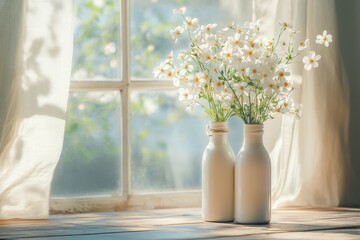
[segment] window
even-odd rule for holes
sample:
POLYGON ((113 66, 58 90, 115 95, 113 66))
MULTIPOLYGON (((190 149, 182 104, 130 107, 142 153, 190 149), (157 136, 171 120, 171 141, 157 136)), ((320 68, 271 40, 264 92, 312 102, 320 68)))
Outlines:
MULTIPOLYGON (((177 100, 177 92, 170 81, 153 79, 152 70, 164 59, 171 49, 179 51, 186 46, 187 41, 180 41, 176 46, 170 37, 169 30, 182 22, 179 16, 172 15, 172 9, 187 5, 189 14, 197 17, 203 22, 215 22, 224 27, 232 21, 247 21, 251 16, 240 16, 236 10, 239 1, 233 0, 191 1, 143 0, 75 0, 75 19, 73 65, 64 146, 53 180, 51 208, 55 210, 75 209, 71 204, 71 199, 92 202, 107 200, 106 204, 117 206, 123 204, 131 207, 133 202, 149 200, 146 196, 160 196, 166 200, 172 197, 186 196, 190 200, 182 202, 190 206, 199 204, 201 183, 201 163, 202 153, 208 141, 205 131, 207 117, 200 111, 187 113, 184 106, 177 100), (69 204, 63 205, 64 200, 69 204)), ((239 150, 239 140, 242 135, 242 123, 236 119, 230 119, 231 131, 229 138, 235 152, 239 150)), ((248 11, 251 15, 251 5, 248 11)))

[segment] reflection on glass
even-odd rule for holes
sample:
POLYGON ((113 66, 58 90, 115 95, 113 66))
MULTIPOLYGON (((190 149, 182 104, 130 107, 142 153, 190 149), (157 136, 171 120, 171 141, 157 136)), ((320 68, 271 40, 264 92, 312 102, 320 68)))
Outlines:
POLYGON ((63 150, 55 174, 52 184, 51 195, 54 196, 89 195, 121 192, 121 165, 120 148, 121 144, 120 119, 120 92, 75 92, 70 95, 63 150))
POLYGON ((243 22, 247 20, 251 20, 252 12, 251 7, 252 1, 246 0, 198 0, 194 1, 188 0, 175 1, 163 0, 130 0, 130 52, 131 76, 137 78, 153 78, 152 70, 167 56, 170 50, 174 50, 175 57, 182 49, 184 49, 189 45, 185 38, 181 38, 176 46, 171 38, 169 31, 177 26, 182 24, 183 21, 180 16, 174 15, 172 9, 187 6, 187 11, 186 15, 199 18, 200 24, 213 23, 217 23, 219 27, 225 27, 233 21, 238 22, 243 22))
MULTIPOLYGON (((209 119, 200 111, 187 113, 184 106, 178 102, 176 92, 160 92, 154 91, 140 92, 132 92, 131 99, 131 165, 132 187, 134 192, 153 191, 182 190, 189 189, 200 189, 201 185, 201 165, 203 152, 208 142, 208 138, 205 133, 205 127, 209 119)), ((231 118, 230 123, 231 133, 230 131, 229 140, 236 154, 242 143, 242 122, 236 118, 231 118)))
POLYGON ((109 0, 74 0, 75 14, 74 44, 73 53, 73 57, 72 78, 76 80, 104 80, 119 78, 120 74, 119 67, 120 66, 119 59, 120 54, 119 35, 120 31, 119 16, 119 1, 109 0))

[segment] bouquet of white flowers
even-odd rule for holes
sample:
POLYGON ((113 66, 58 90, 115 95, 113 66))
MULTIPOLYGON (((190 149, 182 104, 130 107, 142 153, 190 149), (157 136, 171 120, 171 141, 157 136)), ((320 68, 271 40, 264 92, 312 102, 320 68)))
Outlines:
MULTIPOLYGON (((180 53, 177 57, 178 61, 174 61, 172 51, 168 57, 155 71, 155 76, 162 78, 171 78, 175 86, 179 87, 179 100, 187 104, 189 110, 195 106, 200 105, 213 121, 221 122, 226 120, 233 115, 237 115, 247 124, 262 124, 276 113, 286 114, 291 113, 300 118, 302 106, 294 103, 290 96, 294 88, 288 66, 309 47, 309 39, 295 43, 294 37, 297 33, 289 23, 282 22, 279 33, 276 38, 269 40, 259 36, 260 22, 247 22, 241 25, 232 24, 220 30, 216 30, 217 24, 198 25, 198 19, 185 16, 186 7, 178 9, 173 12, 182 16, 184 21, 182 26, 178 26, 170 32, 175 41, 186 31, 190 42, 189 50, 180 53)), ((311 50, 308 55, 303 57, 304 66, 306 70, 318 67, 318 61, 322 57, 311 50)), ((333 37, 324 30, 323 35, 317 35, 316 43, 323 44, 328 47, 333 37)))

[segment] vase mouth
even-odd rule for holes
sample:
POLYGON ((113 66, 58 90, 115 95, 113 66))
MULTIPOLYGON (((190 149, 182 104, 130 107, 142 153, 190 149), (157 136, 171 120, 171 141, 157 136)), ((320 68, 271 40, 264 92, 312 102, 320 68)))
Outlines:
POLYGON ((210 121, 207 125, 206 130, 208 135, 210 136, 216 133, 228 133, 229 129, 228 122, 218 122, 210 121))
POLYGON ((262 124, 245 124, 245 125, 244 129, 246 133, 263 133, 264 131, 264 125, 262 124))
POLYGON ((209 124, 208 124, 211 129, 219 129, 219 130, 223 129, 227 129, 227 130, 229 129, 228 122, 220 122, 210 121, 209 124))

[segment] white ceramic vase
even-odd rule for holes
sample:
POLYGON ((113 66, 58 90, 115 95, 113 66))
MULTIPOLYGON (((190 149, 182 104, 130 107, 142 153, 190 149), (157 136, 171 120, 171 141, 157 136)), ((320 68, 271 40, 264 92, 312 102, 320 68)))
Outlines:
POLYGON ((244 132, 244 143, 236 158, 235 171, 235 221, 244 224, 266 224, 270 222, 271 214, 271 164, 269 155, 263 144, 263 125, 245 125, 244 132))
POLYGON ((232 149, 228 142, 228 122, 210 122, 208 126, 208 135, 210 136, 210 140, 204 152, 202 162, 202 216, 205 221, 216 222, 228 222, 234 220, 234 173, 235 157, 232 149))

